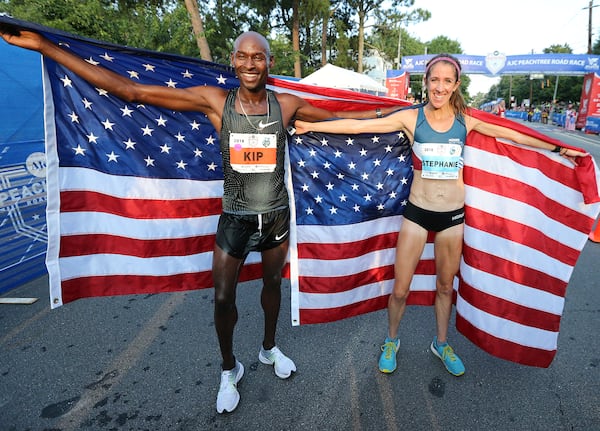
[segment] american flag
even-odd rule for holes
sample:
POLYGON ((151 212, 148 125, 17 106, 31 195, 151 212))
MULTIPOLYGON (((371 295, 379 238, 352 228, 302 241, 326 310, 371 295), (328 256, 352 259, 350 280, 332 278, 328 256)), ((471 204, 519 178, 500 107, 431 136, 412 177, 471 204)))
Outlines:
MULTIPOLYGON (((88 296, 159 292, 211 287, 211 257, 217 220, 221 210, 222 174, 217 135, 203 114, 172 112, 149 106, 130 105, 90 85, 48 59, 44 63, 48 191, 47 217, 49 240, 47 256, 52 307, 88 296)), ((456 283, 457 328, 475 344, 498 357, 525 364, 548 367, 555 354, 567 283, 599 210, 597 169, 591 156, 582 159, 577 169, 555 154, 514 145, 471 133, 467 140, 464 172, 467 196, 464 256, 456 283)), ((392 283, 396 241, 412 173, 408 142, 399 134, 345 136, 310 134, 290 138, 288 179, 293 217, 289 263, 293 324, 328 322, 385 308, 392 283)), ((228 88, 238 85, 231 68, 193 59, 138 50, 88 40, 1 16, 0 22, 10 22, 38 31, 81 57, 141 82, 167 86, 218 85, 228 88)), ((271 79, 269 87, 301 95, 314 104, 334 110, 382 107, 405 102, 271 79)), ((412 284, 408 303, 433 304, 435 289, 431 236, 412 284)), ((260 278, 259 255, 250 255, 241 280, 260 278)), ((557 143, 517 123, 489 116, 484 118, 557 143)))

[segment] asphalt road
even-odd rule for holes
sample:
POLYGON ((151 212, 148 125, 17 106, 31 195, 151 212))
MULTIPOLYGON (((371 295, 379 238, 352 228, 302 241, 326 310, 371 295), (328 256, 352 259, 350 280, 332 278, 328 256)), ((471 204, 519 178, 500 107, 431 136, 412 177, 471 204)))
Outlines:
MULTIPOLYGON (((271 368, 257 361, 262 331, 258 284, 245 282, 238 290, 239 321, 235 336, 235 352, 247 371, 239 386, 242 399, 235 413, 220 415, 214 409, 221 367, 212 317, 212 289, 181 293, 83 299, 50 311, 46 276, 2 295, 6 297, 39 297, 33 305, 0 305, 0 430, 396 430, 600 430, 600 281, 600 244, 587 242, 568 287, 556 358, 547 370, 523 366, 489 356, 456 332, 452 323, 450 340, 468 368, 464 377, 452 377, 427 349, 435 330, 432 307, 409 307, 402 323, 398 370, 390 376, 376 370, 380 341, 386 330, 385 310, 330 324, 291 327, 289 311, 289 284, 285 283, 278 338, 280 348, 295 360, 299 370, 289 380, 279 380, 271 368)), ((600 161, 600 137, 576 133, 568 133, 550 126, 542 126, 543 131, 588 150, 600 161)))

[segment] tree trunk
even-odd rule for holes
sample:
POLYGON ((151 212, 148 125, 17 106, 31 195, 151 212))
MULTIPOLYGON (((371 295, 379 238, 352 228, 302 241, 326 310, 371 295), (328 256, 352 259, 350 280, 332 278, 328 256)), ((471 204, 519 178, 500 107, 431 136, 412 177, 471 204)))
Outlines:
POLYGON ((200 16, 199 11, 197 0, 185 0, 186 8, 190 16, 192 24, 194 36, 195 36, 201 59, 212 62, 212 57, 209 45, 204 34, 203 24, 200 16))
POLYGON ((327 35, 328 29, 329 19, 335 9, 331 10, 333 11, 328 11, 323 14, 322 30, 321 41, 321 63, 324 67, 327 63, 327 35))
POLYGON ((364 35, 365 15, 365 11, 359 11, 359 24, 358 47, 358 61, 357 72, 362 74, 363 70, 363 62, 364 40, 364 35))
POLYGON ((292 5, 292 46, 294 58, 294 75, 297 79, 302 77, 302 73, 300 57, 299 25, 299 0, 293 0, 292 5))

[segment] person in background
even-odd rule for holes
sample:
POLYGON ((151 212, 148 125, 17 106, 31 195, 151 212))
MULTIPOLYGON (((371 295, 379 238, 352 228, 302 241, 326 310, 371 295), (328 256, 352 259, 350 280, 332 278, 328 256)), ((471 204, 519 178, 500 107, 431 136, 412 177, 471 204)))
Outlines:
POLYGON ((233 354, 233 332, 238 319, 236 303, 236 290, 240 271, 248 254, 253 250, 261 253, 263 273, 263 287, 261 293, 261 304, 264 314, 264 333, 258 356, 260 362, 273 366, 275 374, 282 379, 288 378, 296 369, 296 364, 278 348, 275 340, 281 297, 281 274, 287 257, 289 241, 289 198, 284 182, 284 157, 287 140, 286 128, 294 118, 313 121, 337 117, 350 117, 361 118, 381 116, 392 108, 356 112, 333 112, 315 107, 300 97, 285 93, 276 93, 266 88, 269 71, 274 62, 268 42, 264 36, 252 31, 241 34, 235 41, 230 59, 239 80, 239 87, 229 90, 214 86, 199 86, 180 88, 140 84, 102 67, 93 65, 48 40, 38 33, 2 24, 0 34, 9 44, 39 52, 66 67, 92 84, 126 101, 158 106, 176 111, 196 111, 205 113, 220 136, 224 178, 223 211, 219 219, 213 256, 212 273, 214 284, 214 318, 222 359, 222 372, 216 404, 217 413, 230 412, 237 408, 240 398, 237 385, 244 373, 244 367, 233 354), (236 148, 241 147, 250 152, 256 149, 256 145, 266 145, 273 150, 268 157, 256 161, 244 158, 236 148), (259 144, 255 144, 257 134, 261 137, 259 144))
POLYGON ((460 90, 461 66, 458 59, 448 54, 439 54, 430 59, 425 68, 424 84, 428 95, 426 103, 397 111, 380 119, 364 120, 353 120, 345 119, 314 123, 295 120, 296 133, 319 132, 348 134, 402 132, 407 134, 412 144, 414 173, 407 205, 404 210, 404 217, 398 236, 396 248, 394 285, 388 301, 388 330, 382 346, 378 365, 381 372, 391 374, 397 367, 396 355, 400 345, 399 326, 404 314, 411 281, 425 246, 429 232, 435 232, 434 249, 436 276, 436 292, 434 308, 436 323, 436 333, 430 345, 431 352, 439 358, 449 373, 458 377, 465 372, 464 364, 448 343, 448 329, 452 308, 454 279, 458 271, 462 252, 465 196, 462 167, 462 156, 467 134, 473 130, 492 137, 508 139, 520 144, 555 152, 574 161, 585 153, 553 145, 505 127, 488 123, 470 115, 460 90), (434 168, 433 157, 444 162, 442 168, 434 168))

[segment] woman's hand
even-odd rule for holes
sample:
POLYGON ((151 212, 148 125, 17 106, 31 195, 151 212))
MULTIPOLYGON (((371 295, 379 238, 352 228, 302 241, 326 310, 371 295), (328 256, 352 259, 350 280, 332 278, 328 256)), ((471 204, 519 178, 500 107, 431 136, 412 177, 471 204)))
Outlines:
POLYGON ((310 126, 312 123, 300 120, 295 120, 294 125, 296 134, 303 134, 311 131, 310 126))
POLYGON ((554 150, 554 152, 558 152, 560 156, 562 156, 568 159, 569 160, 576 166, 578 165, 576 158, 579 157, 585 157, 589 155, 589 153, 576 150, 570 148, 562 147, 556 147, 559 149, 558 151, 554 150))

